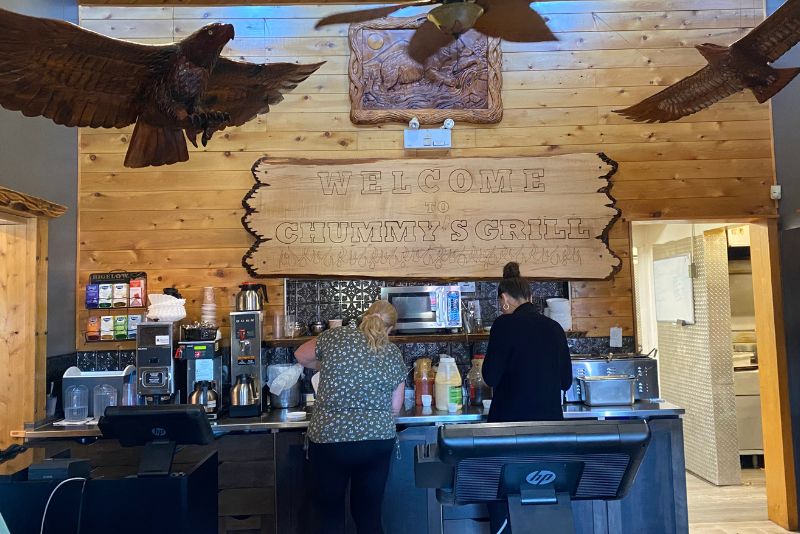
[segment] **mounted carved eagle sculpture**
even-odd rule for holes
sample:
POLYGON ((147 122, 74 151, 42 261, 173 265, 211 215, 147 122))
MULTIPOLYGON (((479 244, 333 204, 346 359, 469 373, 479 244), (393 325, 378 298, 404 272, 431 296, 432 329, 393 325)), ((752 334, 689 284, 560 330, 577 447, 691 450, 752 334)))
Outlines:
POLYGON ((542 17, 530 7, 531 0, 419 0, 390 6, 338 13, 325 17, 318 22, 316 27, 333 24, 362 22, 385 17, 403 8, 424 6, 440 4, 427 14, 427 19, 415 32, 408 45, 408 55, 416 61, 423 64, 440 49, 449 45, 458 39, 460 35, 472 29, 490 37, 494 37, 517 42, 536 42, 557 40, 542 17))
POLYGON ((707 43, 695 46, 709 63, 704 68, 635 105, 615 112, 637 122, 670 122, 700 111, 725 98, 745 89, 750 89, 760 104, 767 101, 780 91, 800 73, 800 68, 773 68, 769 64, 775 61, 800 41, 800 0, 788 0, 775 12, 749 33, 729 47, 707 43))
POLYGON ((234 27, 227 24, 209 24, 178 43, 161 46, 142 45, 106 37, 63 21, 31 17, 0 9, 0 106, 31 116, 43 116, 65 126, 101 128, 121 128, 136 123, 125 160, 126 167, 156 166, 189 160, 185 134, 196 148, 198 134, 204 147, 216 131, 243 124, 282 100, 282 93, 291 90, 319 68, 321 64, 298 65, 290 63, 260 64, 235 62, 219 57, 223 48, 234 36, 234 27))

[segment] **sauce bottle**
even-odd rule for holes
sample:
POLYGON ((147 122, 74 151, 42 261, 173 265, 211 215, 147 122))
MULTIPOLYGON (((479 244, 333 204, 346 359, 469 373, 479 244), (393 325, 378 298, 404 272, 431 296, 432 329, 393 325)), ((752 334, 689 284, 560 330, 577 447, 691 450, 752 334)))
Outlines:
POLYGON ((491 389, 484 381, 482 375, 482 367, 485 356, 482 354, 476 354, 472 360, 472 367, 467 375, 467 379, 469 386, 469 392, 470 404, 474 406, 482 406, 482 401, 491 399, 491 389))
POLYGON ((435 399, 436 409, 440 411, 448 411, 448 404, 455 404, 458 411, 463 408, 462 386, 462 379, 453 357, 441 356, 439 365, 438 372, 435 378, 435 399))
POLYGON ((415 405, 422 406, 422 395, 434 395, 434 377, 432 369, 432 363, 430 358, 420 358, 414 362, 415 405))

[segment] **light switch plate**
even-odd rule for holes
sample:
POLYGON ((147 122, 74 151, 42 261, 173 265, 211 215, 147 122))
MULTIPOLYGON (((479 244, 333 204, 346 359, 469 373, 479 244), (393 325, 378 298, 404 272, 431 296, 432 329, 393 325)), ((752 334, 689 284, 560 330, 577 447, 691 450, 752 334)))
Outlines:
POLYGON ((622 327, 610 327, 610 341, 609 346, 615 348, 622 348, 622 327))
POLYGON ((408 129, 404 130, 404 149, 450 149, 452 146, 452 131, 448 129, 408 129))

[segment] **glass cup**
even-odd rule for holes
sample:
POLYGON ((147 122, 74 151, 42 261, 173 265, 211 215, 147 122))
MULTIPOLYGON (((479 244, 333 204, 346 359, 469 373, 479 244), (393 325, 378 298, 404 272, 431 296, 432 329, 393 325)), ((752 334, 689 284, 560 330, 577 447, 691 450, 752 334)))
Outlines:
POLYGON ((431 407, 432 403, 432 395, 431 395, 423 394, 425 395, 421 395, 422 406, 425 407, 431 407))
POLYGON ((285 315, 284 333, 284 337, 291 338, 295 337, 298 327, 295 315, 285 315))
POLYGON ((67 388, 64 401, 65 421, 72 422, 84 421, 88 416, 88 388, 83 385, 72 385, 67 388))
POLYGON ((272 318, 272 324, 273 338, 279 339, 285 336, 285 332, 286 316, 282 314, 275 314, 272 318))
POLYGON ((125 383, 123 385, 122 396, 121 400, 120 405, 125 406, 136 406, 138 403, 138 397, 136 391, 136 383, 125 383))
POLYGON ((93 404, 93 418, 98 419, 103 415, 107 406, 117 406, 117 389, 108 384, 97 385, 94 389, 93 404))

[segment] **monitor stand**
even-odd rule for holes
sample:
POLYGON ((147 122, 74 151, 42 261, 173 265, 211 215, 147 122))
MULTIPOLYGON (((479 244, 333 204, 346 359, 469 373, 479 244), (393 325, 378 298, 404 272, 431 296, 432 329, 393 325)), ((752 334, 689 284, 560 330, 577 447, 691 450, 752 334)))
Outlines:
POLYGON ((574 522, 570 495, 575 492, 583 470, 582 464, 561 462, 537 462, 533 463, 505 464, 502 469, 499 491, 499 497, 505 496, 508 504, 509 522, 512 534, 535 532, 547 532, 547 534, 575 534, 574 522))
POLYGON ((545 532, 549 534, 575 534, 575 530, 570 497, 568 493, 556 493, 551 486, 549 493, 543 488, 535 490, 522 490, 522 494, 511 494, 507 495, 509 515, 509 523, 512 533, 545 532), (534 502, 528 502, 532 497, 534 502))
POLYGON ((146 444, 143 449, 140 459, 137 476, 140 477, 148 477, 169 476, 176 447, 176 443, 172 441, 153 441, 146 444))

